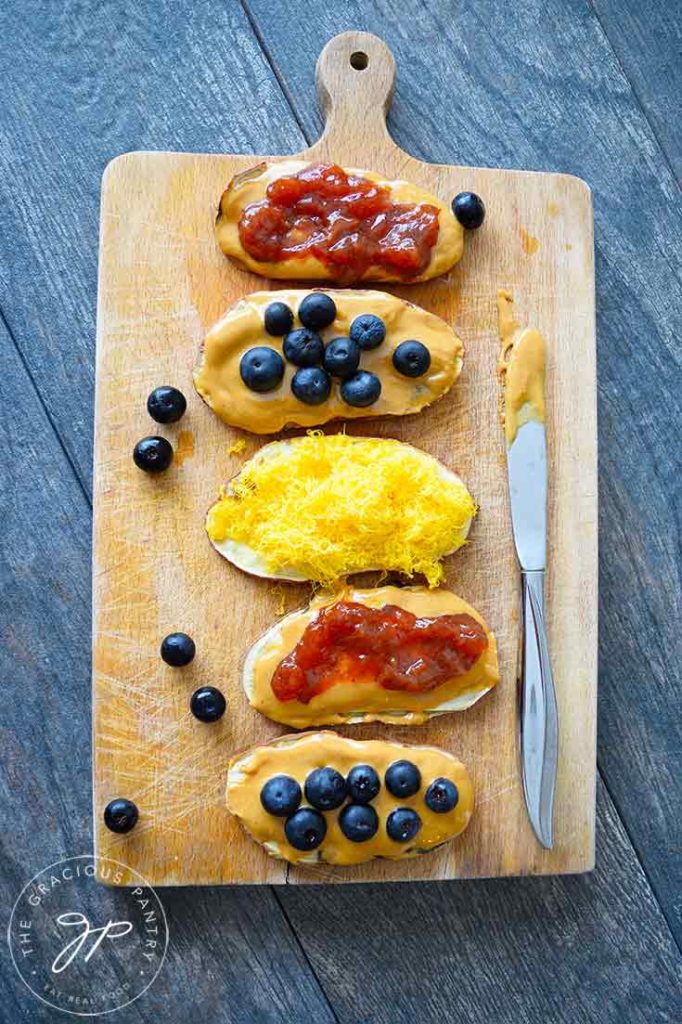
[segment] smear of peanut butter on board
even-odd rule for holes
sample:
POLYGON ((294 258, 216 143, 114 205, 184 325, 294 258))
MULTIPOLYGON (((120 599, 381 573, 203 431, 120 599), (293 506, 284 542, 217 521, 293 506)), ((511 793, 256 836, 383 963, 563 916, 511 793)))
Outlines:
POLYGON ((526 232, 523 228, 519 228, 519 235, 521 239, 524 252, 528 255, 533 255, 540 247, 540 243, 538 239, 526 232))

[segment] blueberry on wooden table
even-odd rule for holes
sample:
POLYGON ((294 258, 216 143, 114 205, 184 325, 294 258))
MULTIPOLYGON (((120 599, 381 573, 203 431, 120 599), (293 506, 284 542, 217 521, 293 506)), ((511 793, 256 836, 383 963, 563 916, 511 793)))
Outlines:
POLYGON ((263 346, 257 346, 245 352, 240 361, 240 375, 243 382, 250 390, 260 393, 268 392, 277 388, 283 379, 285 366, 281 355, 273 349, 263 346))
POLYGON ((398 345, 393 354, 393 366, 401 375, 413 378, 420 377, 428 371, 431 363, 431 357, 428 348, 422 343, 416 340, 407 340, 398 345))
POLYGON ((348 804, 341 812, 339 816, 339 826, 344 836, 351 841, 357 843, 368 841, 376 834, 379 826, 379 818, 374 808, 367 804, 348 804))
POLYGON ((340 391, 343 401, 350 406, 363 408, 374 404, 380 396, 382 388, 379 378, 373 373, 360 370, 342 383, 340 391))
POLYGON ((421 774, 417 766, 408 760, 399 760, 392 763, 385 772, 385 786, 394 797, 405 798, 415 795, 419 790, 421 785, 421 774))
POLYGON ((378 773, 371 765, 360 764, 353 767, 348 774, 347 781, 349 796, 356 804, 367 804, 376 797, 380 790, 381 785, 378 773))
POLYGON ((291 389, 297 399, 309 405, 319 405, 328 399, 331 391, 331 381, 327 373, 319 367, 304 367, 296 371, 291 382, 291 389))
POLYGON ((226 709, 226 701, 224 696, 217 688, 210 686, 204 686, 195 691, 191 698, 190 709, 193 715, 200 721, 207 723, 215 722, 222 717, 226 709))
POLYGON ((371 350, 380 346, 386 337, 386 328, 384 323, 378 316, 371 314, 361 314, 353 320, 350 329, 350 337, 363 350, 371 350))
POLYGON ((298 367, 313 367, 322 361, 324 353, 324 344, 319 334, 314 330, 304 327, 289 332, 284 338, 283 349, 286 359, 298 367))
POLYGON ((287 304, 279 300, 268 305, 265 310, 264 317, 264 324, 266 332, 271 336, 282 337, 292 329, 294 320, 293 312, 287 304))
POLYGON ((103 817, 105 825, 110 831, 121 834, 127 833, 133 829, 137 822, 138 818, 138 808, 132 801, 125 798, 116 798, 109 802, 105 808, 103 817))
POLYGON ((343 802, 347 795, 347 783, 343 776, 336 770, 330 767, 324 767, 312 770, 305 781, 304 790, 306 799, 311 805, 319 810, 332 810, 338 808, 343 802))
POLYGON ((150 416, 157 422, 164 424, 176 422, 184 415, 187 405, 185 397, 181 391, 174 387, 165 385, 155 388, 147 398, 147 409, 150 416))
POLYGON ((337 311, 335 303, 331 297, 321 292, 313 292, 305 297, 299 305, 298 314, 299 319, 304 326, 313 330, 318 331, 330 325, 336 317, 337 311))
POLYGON ((322 814, 309 808, 301 808, 287 818, 284 829, 287 840, 291 846, 300 851, 309 851, 319 847, 325 837, 327 829, 326 822, 322 814))
POLYGON ((170 466, 173 459, 173 448, 168 440, 159 436, 147 436, 137 442, 133 451, 133 458, 137 467, 145 472, 156 473, 164 471, 170 466))
POLYGON ((417 812, 410 808, 397 808, 389 814, 386 824, 387 835, 393 840, 397 842, 404 843, 409 841, 415 837, 421 828, 421 820, 417 812))
POLYGON ((454 215, 463 227, 467 229, 475 229, 481 226, 485 217, 485 206, 482 199, 476 194, 472 192, 466 191, 458 194, 452 202, 452 210, 454 215))
POLYGON ((161 644, 160 651, 161 657, 166 664, 175 667, 183 667, 189 664, 195 656, 196 648, 193 640, 187 634, 180 632, 176 632, 167 635, 163 640, 161 644))
POLYGON ((338 337, 331 340, 325 347, 323 361, 324 368, 331 376, 344 379, 354 374, 358 368, 360 359, 360 349, 357 343, 348 337, 338 337))
POLYGON ((458 803, 459 797, 457 786, 450 780, 443 777, 438 777, 428 787, 425 794, 425 802, 428 808, 436 813, 446 813, 454 809, 458 803))
POLYGON ((263 808, 272 815, 287 817, 297 810, 301 802, 302 794, 300 785, 293 777, 286 775, 277 775, 267 781, 261 789, 260 798, 263 808))

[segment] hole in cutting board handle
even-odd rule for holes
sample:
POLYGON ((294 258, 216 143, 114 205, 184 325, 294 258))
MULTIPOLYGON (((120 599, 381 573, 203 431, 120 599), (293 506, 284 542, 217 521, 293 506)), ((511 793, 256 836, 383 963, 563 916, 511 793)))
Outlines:
POLYGON ((325 120, 325 130, 321 139, 305 153, 313 159, 340 159, 340 153, 348 166, 363 166, 367 159, 367 146, 370 139, 374 158, 381 165, 395 155, 395 146, 388 134, 385 122, 386 114, 391 102, 395 77, 395 63, 390 50, 382 39, 370 33, 352 31, 336 36, 325 45, 318 59, 316 67, 316 84, 325 120), (361 131, 352 130, 357 125, 363 126, 361 131))

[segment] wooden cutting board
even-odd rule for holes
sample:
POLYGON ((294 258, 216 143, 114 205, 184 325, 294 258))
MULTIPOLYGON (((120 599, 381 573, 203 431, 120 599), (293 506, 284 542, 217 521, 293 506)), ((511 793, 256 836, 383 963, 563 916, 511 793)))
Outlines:
POLYGON ((568 175, 426 164, 394 144, 384 125, 396 74, 392 55, 380 38, 348 32, 330 41, 318 60, 318 87, 327 118, 324 136, 302 155, 406 178, 447 200, 467 188, 483 196, 488 211, 483 229, 467 234, 465 256, 449 275, 424 284, 390 288, 451 322, 466 344, 464 369, 453 391, 434 407, 407 419, 351 421, 348 432, 397 438, 418 446, 459 471, 481 507, 469 545, 447 561, 448 584, 482 612, 498 636, 502 676, 500 686, 472 709, 413 729, 378 725, 339 730, 360 737, 384 736, 445 747, 460 756, 472 772, 477 794, 477 811, 466 834, 437 852, 402 863, 375 862, 347 870, 324 865, 295 869, 269 858, 245 833, 224 807, 225 769, 233 752, 288 731, 253 712, 242 693, 239 668, 246 649, 281 614, 305 603, 309 589, 248 578, 219 557, 204 537, 204 516, 221 483, 265 442, 220 423, 194 393, 191 373, 206 328, 242 295, 268 285, 231 265, 219 250, 212 231, 219 198, 231 176, 268 157, 138 152, 120 156, 109 165, 103 179, 97 349, 94 552, 94 807, 96 852, 126 863, 154 884, 259 883, 423 879, 572 872, 590 869, 594 858, 597 631, 597 483, 595 326, 592 214, 589 188, 568 175), (549 631, 560 712, 560 754, 554 851, 543 851, 533 837, 524 806, 517 751, 516 670, 519 629, 519 581, 511 535, 502 432, 498 421, 496 289, 511 288, 519 315, 541 328, 548 342, 548 429, 550 460, 548 607, 549 631), (161 432, 173 442, 176 461, 166 474, 148 476, 135 468, 130 453, 140 436, 161 432), (179 424, 163 429, 147 417, 146 395, 160 383, 177 385, 188 398, 188 412, 179 424), (189 712, 189 695, 201 684, 217 685, 229 698, 228 712, 218 724, 200 724, 189 712), (129 797, 140 807, 139 825, 127 836, 115 836, 102 825, 102 808, 115 796, 129 797), (158 657, 161 638, 178 629, 195 638, 198 656, 185 670, 170 669, 158 657), (243 437, 247 449, 230 455, 230 445, 243 437))

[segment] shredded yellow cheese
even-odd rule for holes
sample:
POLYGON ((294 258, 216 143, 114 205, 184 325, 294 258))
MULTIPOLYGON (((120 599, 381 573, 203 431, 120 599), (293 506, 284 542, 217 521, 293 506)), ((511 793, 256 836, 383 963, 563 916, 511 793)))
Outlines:
POLYGON ((227 451, 228 455, 238 454, 242 452, 246 447, 246 443, 244 439, 240 438, 228 446, 227 451))
POLYGON ((328 585, 351 573, 380 569, 411 575, 422 573, 433 588, 445 578, 440 559, 463 545, 468 525, 477 508, 466 487, 429 455, 394 440, 357 438, 341 434, 327 436, 312 432, 305 437, 270 444, 244 466, 239 474, 221 493, 219 501, 208 511, 207 532, 214 542, 233 541, 250 546, 273 576, 286 569, 295 570, 310 580, 328 585))

